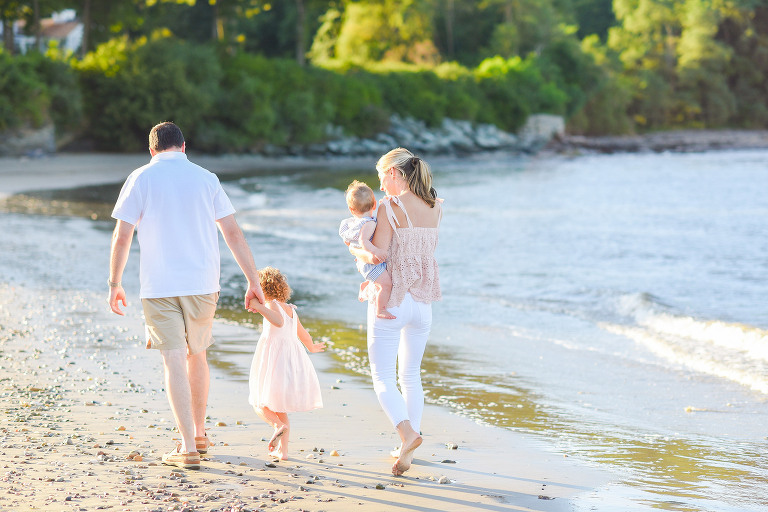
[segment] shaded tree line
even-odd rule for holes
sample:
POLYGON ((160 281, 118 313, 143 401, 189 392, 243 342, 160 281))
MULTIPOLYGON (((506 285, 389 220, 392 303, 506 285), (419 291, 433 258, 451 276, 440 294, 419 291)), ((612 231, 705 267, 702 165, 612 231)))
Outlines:
MULTIPOLYGON (((515 131, 530 113, 541 111, 565 115, 571 133, 616 134, 676 128, 767 127, 768 117, 768 6, 758 0, 115 0, 0 0, 5 48, 0 55, 0 128, 54 118, 94 139, 127 121, 140 133, 159 117, 183 119, 185 105, 194 102, 201 142, 211 150, 246 150, 262 144, 312 143, 328 136, 329 126, 339 126, 352 135, 384 128, 390 113, 403 113, 436 124, 446 117, 493 123, 515 131), (41 18, 64 8, 75 9, 86 28, 81 54, 68 56, 53 46, 42 56, 14 56, 7 28, 13 20, 25 19, 28 34, 39 30, 41 18), (37 92, 20 102, 11 100, 21 83, 37 82, 37 92)), ((135 142, 124 140, 116 147, 129 149, 135 142)))

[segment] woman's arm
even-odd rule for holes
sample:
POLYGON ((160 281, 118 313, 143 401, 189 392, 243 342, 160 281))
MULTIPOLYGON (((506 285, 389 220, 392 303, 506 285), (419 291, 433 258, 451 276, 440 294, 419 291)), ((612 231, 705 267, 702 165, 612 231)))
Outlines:
POLYGON ((299 340, 303 343, 310 353, 314 353, 321 352, 325 350, 325 343, 314 343, 311 337, 298 319, 297 320, 297 331, 299 340))
POLYGON ((283 323, 283 317, 279 310, 275 309, 281 307, 272 301, 268 301, 264 305, 255 298, 250 300, 249 309, 251 311, 257 311, 270 323, 276 327, 282 327, 283 323))

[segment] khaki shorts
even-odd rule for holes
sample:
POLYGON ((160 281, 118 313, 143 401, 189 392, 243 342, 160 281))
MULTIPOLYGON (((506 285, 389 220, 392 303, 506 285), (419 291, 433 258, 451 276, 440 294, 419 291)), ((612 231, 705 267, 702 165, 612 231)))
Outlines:
POLYGON ((142 299, 142 303, 146 325, 147 348, 167 350, 186 348, 190 356, 205 350, 213 343, 212 326, 219 296, 219 292, 210 294, 175 297, 142 299))

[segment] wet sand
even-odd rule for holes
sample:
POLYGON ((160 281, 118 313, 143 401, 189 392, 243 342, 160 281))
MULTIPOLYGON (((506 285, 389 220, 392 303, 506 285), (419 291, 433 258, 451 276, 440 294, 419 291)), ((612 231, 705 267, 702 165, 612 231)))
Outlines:
MULTIPOLYGON (((392 477, 390 450, 399 443, 367 380, 332 372, 332 353, 311 355, 320 377, 325 408, 291 415, 292 435, 289 460, 273 463, 265 451, 271 431, 247 406, 247 383, 224 371, 221 364, 212 368, 207 430, 214 443, 199 472, 162 466, 161 455, 172 448, 177 437, 163 387, 159 354, 143 348, 143 325, 135 291, 128 289, 129 305, 125 319, 112 314, 105 303, 106 291, 97 284, 106 279, 109 233, 103 233, 104 250, 72 244, 64 226, 52 226, 47 233, 28 233, 26 220, 19 214, 6 212, 0 240, 8 256, 0 258, 0 418, 1 510, 286 510, 332 511, 337 510, 520 510, 563 511, 609 480, 608 476, 543 444, 541 440, 518 432, 481 425, 436 406, 427 406, 423 423, 424 444, 417 450, 414 464, 405 477, 392 477), (70 276, 97 274, 81 283, 70 276)), ((114 183, 148 160, 146 156, 68 155, 7 165, 9 159, 0 159, 0 192, 114 183)), ((215 326, 217 360, 225 361, 227 342, 258 339, 258 330, 219 321, 215 326)), ((205 164, 215 170, 216 159, 205 164)))

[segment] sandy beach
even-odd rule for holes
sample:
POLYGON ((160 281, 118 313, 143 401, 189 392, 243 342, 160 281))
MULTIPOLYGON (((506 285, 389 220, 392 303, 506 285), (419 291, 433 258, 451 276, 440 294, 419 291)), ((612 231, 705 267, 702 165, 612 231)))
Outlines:
MULTIPOLYGON (((157 353, 144 349, 143 323, 136 293, 128 290, 129 306, 125 319, 111 313, 105 301, 108 257, 108 233, 103 247, 80 247, 51 235, 25 239, 22 213, 4 213, 6 227, 0 234, 5 253, 0 264, 0 349, 2 377, 0 408, 0 462, 3 468, 0 490, 0 510, 188 510, 225 511, 274 510, 345 511, 352 510, 524 510, 557 511, 573 510, 571 498, 587 496, 610 480, 610 476, 566 453, 554 451, 532 436, 476 423, 441 407, 427 405, 422 426, 424 441, 406 477, 392 477, 390 450, 399 443, 366 379, 333 372, 333 350, 311 357, 319 373, 325 408, 293 415, 290 460, 273 463, 264 448, 271 431, 247 406, 247 378, 233 379, 223 371, 230 341, 258 340, 258 330, 221 321, 215 327, 216 345, 212 348, 208 430, 214 444, 199 471, 184 471, 160 464, 161 454, 172 448, 175 435, 171 413, 163 390, 161 360, 157 353), (80 284, 70 276, 84 273, 96 275, 80 284), (12 264, 25 266, 16 273, 8 267, 12 264)), ((34 160, 0 158, 0 194, 8 195, 24 191, 122 182, 129 172, 150 159, 143 155, 63 155, 34 160)), ((305 164, 309 162, 238 158, 192 157, 194 161, 217 172, 238 172, 259 167, 265 170, 305 164)))

